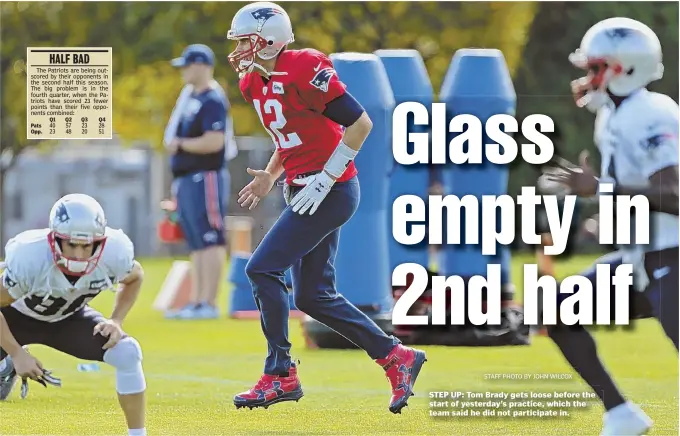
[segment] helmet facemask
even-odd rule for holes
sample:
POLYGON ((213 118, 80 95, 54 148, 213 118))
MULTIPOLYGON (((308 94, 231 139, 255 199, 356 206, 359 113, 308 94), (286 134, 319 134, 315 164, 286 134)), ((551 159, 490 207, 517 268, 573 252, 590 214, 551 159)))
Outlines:
POLYGON ((256 57, 263 60, 270 60, 275 58, 285 48, 285 44, 277 49, 272 42, 257 34, 246 34, 248 35, 230 36, 229 39, 240 41, 247 41, 249 46, 248 49, 242 50, 236 49, 227 56, 232 67, 241 77, 245 74, 252 72, 256 68, 260 70, 268 76, 277 75, 284 75, 288 73, 280 73, 273 71, 269 71, 264 67, 255 61, 256 57))
POLYGON ((582 77, 571 82, 571 89, 577 106, 582 108, 585 107, 594 112, 603 106, 609 100, 609 96, 607 92, 607 87, 610 81, 624 71, 621 65, 603 58, 589 58, 584 56, 578 52, 571 54, 569 59, 573 65, 587 72, 586 76, 582 77))
POLYGON ((58 233, 53 231, 49 233, 48 240, 55 264, 66 275, 78 277, 84 276, 92 273, 97 267, 106 243, 106 236, 100 237, 95 237, 83 235, 72 236, 58 233), (66 256, 63 249, 63 243, 74 243, 84 245, 93 245, 92 253, 87 259, 83 259, 66 256))
POLYGON ((228 59, 233 69, 240 75, 252 72, 257 67, 265 71, 267 71, 255 62, 255 56, 268 47, 268 43, 262 36, 255 34, 249 34, 247 35, 240 35, 237 37, 231 37, 228 39, 233 39, 239 41, 239 46, 241 41, 247 41, 249 47, 244 50, 239 50, 238 46, 233 52, 228 55, 228 59))

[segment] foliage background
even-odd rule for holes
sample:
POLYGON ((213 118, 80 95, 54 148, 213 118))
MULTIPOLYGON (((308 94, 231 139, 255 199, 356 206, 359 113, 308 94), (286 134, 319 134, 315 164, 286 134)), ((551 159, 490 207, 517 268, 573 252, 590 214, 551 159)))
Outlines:
MULTIPOLYGON (((502 50, 512 72, 518 97, 518 117, 537 112, 552 115, 563 135, 562 155, 573 160, 582 148, 592 148, 592 114, 576 109, 569 93, 569 83, 578 73, 567 62, 567 55, 577 47, 584 32, 597 21, 612 16, 625 16, 641 20, 655 29, 663 45, 666 69, 665 78, 651 88, 678 98, 678 2, 468 2, 286 2, 285 6, 295 26, 296 47, 313 47, 328 53, 343 51, 371 52, 380 48, 416 48, 423 54, 436 95, 455 50, 466 47, 494 47, 502 50)), ((23 69, 27 46, 112 46, 114 59, 114 131, 126 140, 146 140, 160 147, 163 129, 181 86, 179 75, 169 65, 168 60, 178 55, 189 43, 205 43, 213 48, 217 56, 216 77, 227 89, 232 104, 237 135, 264 135, 254 111, 243 103, 238 91, 237 78, 225 58, 234 46, 225 37, 234 13, 246 3, 239 2, 4 2, 0 5, 2 94, 2 123, 0 127, 0 151, 38 145, 25 139, 26 81, 23 69)), ((536 175, 519 164, 512 169, 510 192, 529 182, 536 175)))

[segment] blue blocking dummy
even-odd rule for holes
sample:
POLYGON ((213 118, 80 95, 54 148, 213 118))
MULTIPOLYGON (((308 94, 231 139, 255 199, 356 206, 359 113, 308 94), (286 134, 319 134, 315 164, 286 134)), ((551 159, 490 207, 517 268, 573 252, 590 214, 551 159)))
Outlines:
MULTIPOLYGON (((228 280, 232 284, 231 298, 229 306, 229 316, 233 318, 252 318, 260 312, 256 305, 250 282, 245 272, 245 268, 250 257, 249 253, 233 253, 231 256, 231 263, 228 280)), ((290 269, 285 272, 285 278, 286 286, 291 290, 292 284, 290 269)), ((293 294, 291 291, 289 295, 290 310, 297 310, 294 301, 293 294)))
POLYGON ((380 58, 373 54, 347 53, 335 53, 330 56, 339 78, 347 85, 347 89, 362 105, 372 120, 373 128, 357 157, 355 163, 358 169, 361 188, 361 199, 357 212, 342 229, 336 261, 336 288, 354 305, 376 313, 392 312, 393 300, 391 293, 391 271, 389 267, 388 240, 391 236, 391 228, 387 227, 388 197, 388 173, 392 166, 391 138, 392 130, 392 113, 395 103, 390 83, 380 58))
MULTIPOLYGON (((440 101, 447 104, 447 122, 457 115, 464 114, 474 114, 484 124, 492 115, 499 114, 515 115, 516 103, 516 95, 509 71, 502 52, 495 49, 461 49, 456 52, 444 80, 440 94, 440 101)), ((456 165, 450 162, 445 165, 443 175, 445 194, 458 196, 473 195, 478 198, 480 209, 480 233, 482 228, 481 195, 493 195, 497 196, 507 194, 508 166, 493 164, 484 157, 482 164, 466 164, 456 165)), ((487 276, 487 264, 501 264, 502 285, 510 284, 510 248, 497 243, 496 256, 487 256, 482 254, 482 243, 475 245, 443 245, 440 273, 465 277, 476 275, 487 276)), ((464 214, 461 214, 461 242, 464 242, 464 214)), ((491 143, 484 130, 483 144, 491 143)), ((447 144, 456 135, 448 134, 447 144)))
MULTIPOLYGON (((397 266, 403 263, 414 263, 428 267, 429 259, 427 240, 415 246, 403 245, 397 242, 391 234, 392 224, 392 205, 395 199, 402 195, 415 195, 427 201, 429 182, 429 170, 426 164, 400 165, 392 158, 392 167, 389 177, 388 220, 386 225, 390 233, 388 237, 389 247, 390 271, 394 270, 397 266)), ((405 102, 415 101, 422 104, 429 109, 433 99, 433 89, 422 57, 418 51, 414 50, 398 49, 400 50, 379 50, 374 53, 382 60, 394 95, 396 105, 405 102)), ((428 126, 415 126, 412 114, 408 120, 404 132, 428 132, 428 126)), ((408 154, 414 153, 414 143, 407 143, 408 154)))

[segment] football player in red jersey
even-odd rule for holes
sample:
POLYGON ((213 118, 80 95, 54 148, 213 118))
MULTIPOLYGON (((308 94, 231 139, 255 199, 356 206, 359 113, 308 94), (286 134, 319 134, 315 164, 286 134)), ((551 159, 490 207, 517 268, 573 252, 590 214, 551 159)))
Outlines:
POLYGON ((246 269, 261 316, 261 324, 269 349, 262 377, 252 388, 235 396, 234 402, 237 407, 266 407, 277 402, 299 400, 303 395, 296 367, 291 358, 288 334, 289 303, 283 273, 291 267, 296 306, 302 311, 336 331, 361 348, 384 369, 392 387, 389 411, 399 413, 413 394, 413 385, 426 358, 424 352, 403 346, 395 337, 387 336, 374 322, 336 291, 334 262, 341 227, 352 217, 359 204, 360 192, 354 159, 371 129, 372 123, 362 107, 346 90, 328 57, 314 49, 292 50, 286 47, 294 41, 290 19, 285 11, 275 3, 259 2, 244 6, 234 17, 228 38, 237 42, 236 50, 229 55, 229 61, 240 77, 240 89, 246 101, 252 103, 265 129, 271 136, 276 148, 265 170, 246 170, 254 178, 240 193, 239 204, 252 209, 269 192, 278 178, 286 172, 284 192, 288 205, 250 258, 246 269))

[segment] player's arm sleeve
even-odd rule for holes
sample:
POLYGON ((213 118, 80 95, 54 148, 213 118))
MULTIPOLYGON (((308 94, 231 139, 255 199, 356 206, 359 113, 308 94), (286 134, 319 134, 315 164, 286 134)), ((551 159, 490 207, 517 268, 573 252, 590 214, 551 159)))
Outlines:
POLYGON ((309 107, 316 112, 323 113, 330 102, 342 96, 346 91, 346 85, 339 79, 331 60, 326 56, 319 52, 314 51, 303 58, 300 63, 300 70, 296 86, 301 97, 309 107))
POLYGON ((22 252, 20 244, 13 239, 8 242, 5 250, 7 257, 4 263, 4 269, 0 276, 0 283, 2 283, 2 287, 6 289, 12 298, 16 300, 21 298, 29 293, 32 288, 31 272, 30 267, 33 264, 27 259, 22 259, 22 252))
POLYGON ((323 112, 323 115, 336 123, 346 127, 353 125, 361 116, 365 111, 364 107, 347 91, 339 97, 329 102, 323 112))
POLYGON ((666 119, 650 125, 645 129, 643 134, 637 144, 641 149, 640 158, 640 163, 642 170, 646 176, 648 178, 661 170, 678 165, 678 120, 666 119))
POLYGON ((129 275, 135 264, 135 253, 134 244, 126 234, 121 231, 114 240, 114 247, 104 247, 107 249, 111 249, 115 254, 110 265, 111 270, 117 282, 119 282, 129 275))
POLYGON ((202 128, 204 132, 224 132, 226 127, 226 121, 227 109, 225 103, 216 99, 212 99, 207 101, 206 101, 202 107, 202 128))

